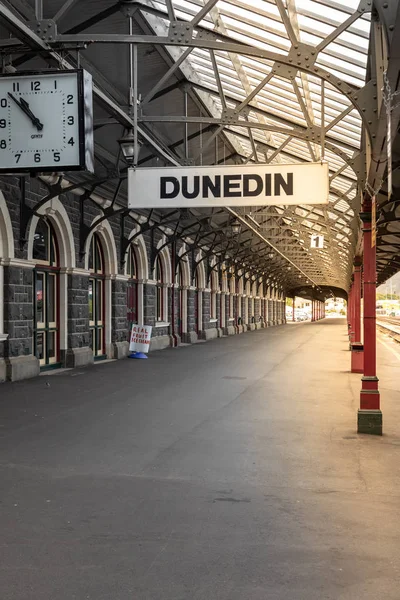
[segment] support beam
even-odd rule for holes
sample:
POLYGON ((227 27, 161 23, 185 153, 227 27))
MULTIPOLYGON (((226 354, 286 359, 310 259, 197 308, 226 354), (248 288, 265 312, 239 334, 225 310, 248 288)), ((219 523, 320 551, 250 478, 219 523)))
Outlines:
POLYGON ((353 340, 351 346, 351 372, 356 373, 363 373, 363 345, 361 342, 361 282, 362 260, 360 257, 356 257, 354 263, 354 277, 353 292, 354 296, 353 300, 354 304, 353 325, 353 333, 354 331, 353 340))
POLYGON ((360 215, 363 223, 363 260, 364 282, 364 316, 363 320, 364 328, 364 374, 362 378, 362 388, 360 394, 360 408, 358 412, 358 433, 366 433, 378 435, 382 435, 382 413, 380 409, 380 395, 378 387, 378 378, 376 372, 376 246, 371 243, 372 231, 371 224, 372 202, 369 196, 364 198, 363 211, 360 215))

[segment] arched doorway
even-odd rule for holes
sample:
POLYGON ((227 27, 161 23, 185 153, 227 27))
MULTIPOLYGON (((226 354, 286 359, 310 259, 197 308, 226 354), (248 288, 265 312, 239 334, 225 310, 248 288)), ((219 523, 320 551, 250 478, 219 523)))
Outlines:
POLYGON ((90 345, 95 359, 100 359, 105 357, 105 275, 104 256, 100 240, 98 235, 94 233, 90 241, 88 265, 90 274, 89 279, 88 299, 89 305, 89 317, 90 345))
POLYGON ((42 217, 37 223, 33 239, 32 258, 36 264, 34 275, 34 355, 38 358, 41 369, 51 368, 59 365, 60 359, 59 328, 59 253, 55 234, 51 224, 42 217))

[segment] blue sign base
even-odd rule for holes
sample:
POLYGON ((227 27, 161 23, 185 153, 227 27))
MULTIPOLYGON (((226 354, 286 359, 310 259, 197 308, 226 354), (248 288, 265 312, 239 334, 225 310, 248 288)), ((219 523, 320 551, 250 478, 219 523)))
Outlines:
POLYGON ((148 357, 146 354, 139 352, 132 352, 128 357, 128 358, 139 359, 148 359, 148 357))

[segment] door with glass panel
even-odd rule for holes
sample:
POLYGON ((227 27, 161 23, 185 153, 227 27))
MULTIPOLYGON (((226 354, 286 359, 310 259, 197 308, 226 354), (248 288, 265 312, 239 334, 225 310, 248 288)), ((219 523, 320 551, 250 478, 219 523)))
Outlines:
POLYGON ((58 287, 59 289, 58 255, 56 242, 53 230, 49 223, 42 218, 37 225, 34 237, 32 257, 36 262, 36 268, 34 272, 34 352, 40 363, 41 368, 53 367, 59 364, 59 319, 58 315, 59 299, 58 287))
POLYGON ((90 348, 91 346, 95 358, 102 358, 105 356, 104 329, 105 322, 104 291, 104 264, 103 255, 100 242, 96 234, 94 234, 91 241, 89 257, 89 269, 90 273, 88 294, 89 312, 90 348))
POLYGON ((36 271, 35 276, 35 296, 36 300, 35 321, 35 345, 36 355, 40 362, 41 367, 52 365, 58 363, 58 336, 57 313, 57 303, 58 299, 57 288, 57 274, 46 271, 36 271))

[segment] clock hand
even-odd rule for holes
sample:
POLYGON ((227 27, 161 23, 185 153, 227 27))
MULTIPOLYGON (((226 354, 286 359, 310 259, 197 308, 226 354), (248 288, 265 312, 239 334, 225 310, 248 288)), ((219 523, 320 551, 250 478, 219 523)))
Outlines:
POLYGON ((12 93, 8 92, 9 98, 10 96, 13 100, 29 118, 37 129, 39 131, 43 130, 43 125, 40 121, 33 113, 29 107, 29 105, 27 101, 22 98, 21 98, 19 102, 18 100, 12 93))
POLYGON ((31 118, 33 124, 37 127, 38 131, 40 131, 43 129, 43 125, 40 121, 34 114, 29 107, 28 103, 25 99, 21 98, 20 101, 21 105, 25 107, 28 115, 28 111, 31 118))

